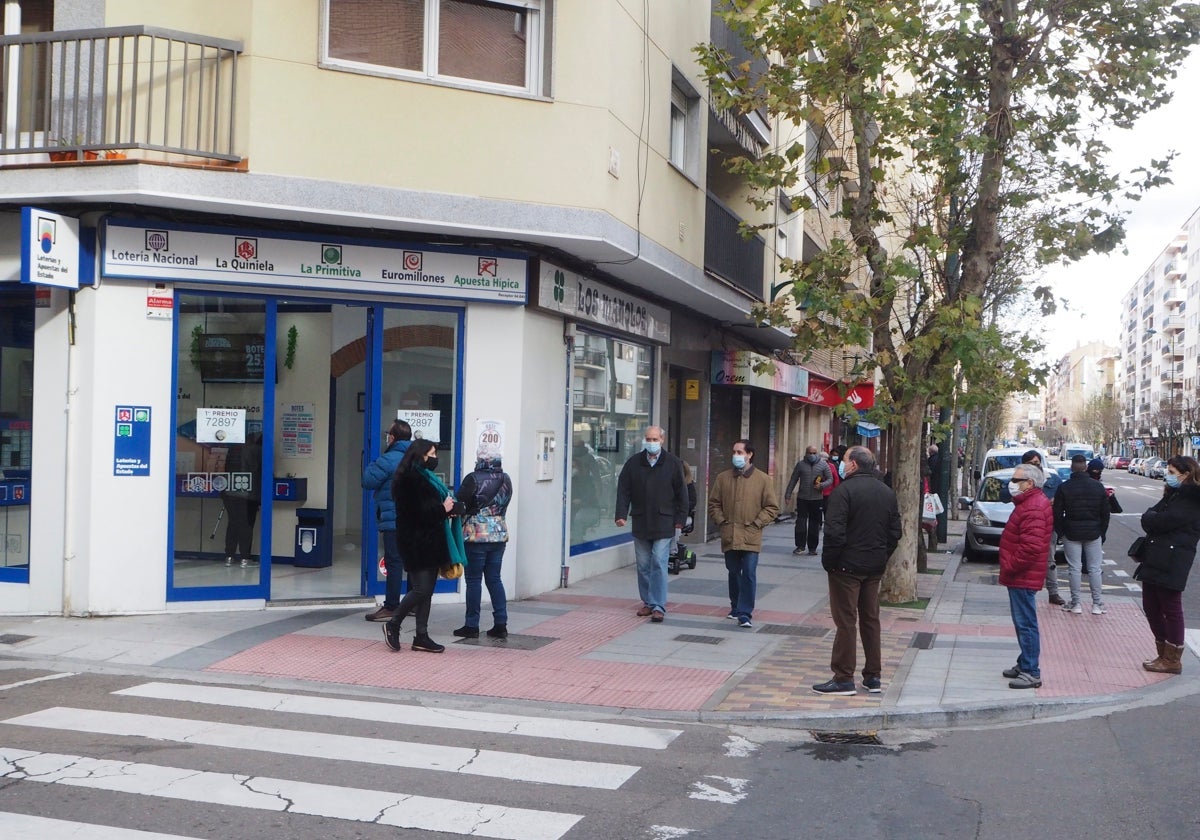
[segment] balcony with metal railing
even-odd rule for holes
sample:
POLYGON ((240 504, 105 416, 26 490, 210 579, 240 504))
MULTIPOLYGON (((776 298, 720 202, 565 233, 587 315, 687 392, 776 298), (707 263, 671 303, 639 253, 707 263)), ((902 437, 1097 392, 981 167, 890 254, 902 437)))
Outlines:
POLYGON ((196 159, 233 165, 242 159, 235 149, 237 75, 242 42, 148 26, 134 26, 0 36, 0 109, 4 119, 0 147, 0 165, 137 157, 158 160, 196 159))
POLYGON ((1184 331, 1185 323, 1183 316, 1171 316, 1164 319, 1161 324, 1162 331, 1168 334, 1174 334, 1184 331))
POLYGON ((704 256, 704 270, 735 286, 757 300, 763 300, 763 277, 765 257, 765 243, 762 237, 756 234, 748 238, 742 235, 740 227, 742 220, 709 193, 706 202, 704 256))
POLYGON ((580 408, 605 409, 607 403, 606 396, 603 392, 587 391, 574 390, 573 393, 573 403, 575 407, 580 408))

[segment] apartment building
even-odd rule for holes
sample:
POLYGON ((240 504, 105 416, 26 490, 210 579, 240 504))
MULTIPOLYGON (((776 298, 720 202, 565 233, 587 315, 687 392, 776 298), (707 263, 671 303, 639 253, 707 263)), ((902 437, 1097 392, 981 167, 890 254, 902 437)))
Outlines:
POLYGON ((1188 244, 1200 241, 1200 209, 1196 210, 1121 299, 1120 352, 1116 392, 1122 404, 1128 455, 1165 457, 1180 452, 1191 455, 1200 450, 1200 441, 1193 436, 1200 434, 1200 372, 1197 367, 1200 330, 1200 253, 1188 244))
POLYGON ((1089 401, 1106 393, 1108 382, 1108 360, 1117 354, 1115 348, 1101 340, 1079 345, 1061 357, 1052 372, 1043 391, 1043 415, 1045 431, 1038 434, 1050 446, 1055 447, 1064 442, 1078 441, 1097 444, 1101 442, 1087 440, 1088 434, 1082 427, 1081 421, 1089 401))
MULTIPOLYGON (((745 54, 703 0, 664 4, 538 0, 415 0, 398 7, 373 0, 106 0, 11 0, 5 5, 3 131, 0 141, 0 509, 3 513, 0 613, 97 614, 201 608, 260 608, 271 601, 361 599, 383 593, 373 506, 358 479, 396 416, 439 444, 439 472, 453 485, 472 467, 478 441, 499 442, 516 488, 504 574, 509 592, 523 597, 633 562, 630 535, 612 522, 614 479, 650 422, 667 429, 667 445, 695 468, 702 532, 705 489, 738 437, 749 436, 780 486, 805 443, 855 442, 830 420, 844 366, 792 364, 787 332, 753 326, 746 314, 774 291, 776 251, 804 241, 804 215, 778 209, 779 238, 741 236, 739 223, 762 220, 723 163, 734 154, 760 154, 773 140, 766 114, 723 114, 709 104, 690 50, 710 38, 745 54), (229 499, 254 500, 253 563, 225 565, 229 499)), ((441 581, 438 600, 460 600, 459 582, 441 581)), ((864 385, 853 394, 865 408, 874 394, 864 385)))

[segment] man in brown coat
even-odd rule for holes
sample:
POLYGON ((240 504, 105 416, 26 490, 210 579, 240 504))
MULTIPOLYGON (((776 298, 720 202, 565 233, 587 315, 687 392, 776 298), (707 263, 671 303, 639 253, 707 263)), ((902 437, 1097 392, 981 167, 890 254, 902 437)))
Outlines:
POLYGON ((741 439, 732 448, 732 468, 719 473, 710 492, 708 509, 710 518, 720 529, 721 543, 728 575, 728 585, 731 608, 727 618, 736 620, 741 628, 752 629, 752 615, 755 602, 757 561, 762 545, 762 529, 775 520, 779 512, 778 498, 769 476, 753 466, 754 447, 749 440, 741 439))

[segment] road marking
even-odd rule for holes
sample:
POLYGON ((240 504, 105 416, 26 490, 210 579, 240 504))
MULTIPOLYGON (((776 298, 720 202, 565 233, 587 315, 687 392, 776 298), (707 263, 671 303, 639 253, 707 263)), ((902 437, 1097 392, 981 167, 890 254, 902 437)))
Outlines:
POLYGON ((1124 585, 1129 591, 1134 592, 1141 592, 1142 590, 1140 584, 1134 583, 1125 583, 1124 585))
POLYGON ((1 721, 7 724, 188 743, 297 756, 451 772, 521 781, 616 790, 639 770, 637 766, 531 756, 514 753, 321 733, 118 712, 55 707, 1 721))
POLYGON ((224 774, 191 769, 108 760, 65 754, 43 753, 0 747, 0 777, 125 793, 140 794, 186 801, 309 815, 415 829, 512 840, 557 840, 582 819, 582 815, 533 810, 410 795, 396 792, 349 788, 238 774, 224 774))
POLYGON ((1117 565, 1117 561, 1107 558, 1102 559, 1102 565, 1106 566, 1110 566, 1117 565))
POLYGON ((748 757, 759 748, 757 744, 739 735, 730 735, 725 746, 725 757, 748 757))
POLYGON ((1185 629, 1185 643, 1190 649, 1195 656, 1200 656, 1200 630, 1194 629, 1185 629))
POLYGON ((649 827, 650 836, 650 840, 676 840, 692 833, 691 829, 660 825, 653 825, 649 827))
POLYGON ((4 685, 0 685, 0 690, 6 690, 47 681, 55 680, 76 675, 74 672, 65 672, 61 673, 57 673, 4 685))
POLYGON ((1119 577, 1126 578, 1130 575, 1125 571, 1121 569, 1112 570, 1112 576, 1119 577))
POLYGON ((113 692, 118 695, 199 703, 405 725, 579 741, 609 745, 664 750, 683 730, 648 728, 625 725, 412 706, 369 701, 350 700, 209 686, 152 682, 113 692))
POLYGON ((195 840, 179 835, 169 835, 160 833, 60 820, 14 813, 0 812, 0 836, 8 838, 41 838, 60 837, 66 840, 195 840))
POLYGON ((746 789, 750 780, 718 776, 707 776, 701 780, 693 783, 689 797, 697 800, 717 802, 723 804, 735 804, 747 796, 746 789), (703 779, 709 780, 723 786, 719 787, 703 779))

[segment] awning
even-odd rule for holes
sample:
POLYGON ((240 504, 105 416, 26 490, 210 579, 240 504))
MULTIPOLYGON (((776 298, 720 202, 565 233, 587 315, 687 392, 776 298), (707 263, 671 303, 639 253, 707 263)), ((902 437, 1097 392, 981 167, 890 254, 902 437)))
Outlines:
POLYGON ((881 433, 880 426, 866 421, 858 420, 856 431, 858 435, 868 438, 879 437, 881 433))

